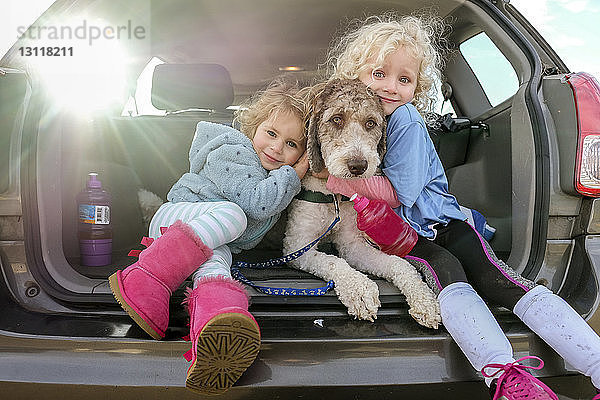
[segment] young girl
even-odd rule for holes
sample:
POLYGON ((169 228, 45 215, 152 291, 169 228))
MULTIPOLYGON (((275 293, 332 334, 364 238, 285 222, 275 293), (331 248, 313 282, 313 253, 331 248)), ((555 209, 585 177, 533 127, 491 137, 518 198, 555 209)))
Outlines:
POLYGON ((198 123, 189 154, 190 172, 183 175, 167 195, 168 202, 162 205, 153 217, 149 228, 151 245, 141 253, 136 263, 110 276, 110 287, 116 299, 138 325, 155 339, 163 338, 169 321, 169 297, 193 272, 193 290, 188 289, 186 302, 190 317, 191 365, 187 373, 186 388, 205 394, 219 394, 230 388, 256 357, 260 346, 260 330, 255 320, 248 310, 248 298, 242 285, 231 279, 230 268, 232 261, 231 253, 254 247, 277 221, 281 213, 300 190, 300 180, 308 169, 305 147, 306 90, 277 81, 255 97, 236 115, 242 132, 223 125, 206 122, 198 123))
POLYGON ((411 17, 368 18, 361 27, 345 36, 329 54, 334 64, 332 78, 358 78, 378 96, 389 119, 387 130, 388 149, 383 161, 383 171, 393 186, 391 198, 384 195, 374 180, 341 180, 329 175, 327 187, 334 192, 350 195, 354 193, 383 198, 391 202, 399 200, 401 205, 395 209, 419 234, 419 239, 407 258, 415 258, 427 264, 437 288, 443 324, 475 369, 481 371, 495 399, 558 399, 551 389, 527 372, 525 368, 542 368, 543 362, 536 357, 525 357, 515 361, 510 343, 480 295, 513 311, 527 326, 544 340, 571 365, 591 378, 594 385, 600 388, 600 339, 587 323, 562 299, 543 286, 539 286, 521 276, 495 256, 487 242, 467 223, 455 198, 448 191, 448 182, 420 112, 426 110, 433 100, 430 95, 434 81, 439 75, 440 56, 433 41, 437 29, 423 18, 411 17), (539 360, 539 367, 522 366, 520 362, 528 358, 539 360))

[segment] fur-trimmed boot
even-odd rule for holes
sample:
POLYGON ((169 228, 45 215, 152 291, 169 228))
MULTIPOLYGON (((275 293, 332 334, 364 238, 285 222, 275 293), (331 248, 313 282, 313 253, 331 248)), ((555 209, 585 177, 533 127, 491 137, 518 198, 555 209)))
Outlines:
POLYGON ((169 321, 169 301, 173 291, 179 287, 184 281, 191 274, 212 255, 212 250, 204 244, 191 227, 178 220, 165 231, 163 235, 152 242, 149 247, 140 253, 138 261, 125 269, 114 273, 109 278, 110 287, 114 296, 121 306, 142 329, 155 339, 159 340, 164 337, 169 321))
POLYGON ((224 276, 205 277, 198 281, 195 290, 188 289, 187 296, 184 302, 187 306, 190 317, 190 339, 192 343, 191 351, 186 354, 186 358, 192 363, 187 372, 186 387, 191 390, 203 394, 221 394, 231 387, 254 361, 260 349, 260 331, 257 323, 248 310, 248 295, 241 284, 224 276))

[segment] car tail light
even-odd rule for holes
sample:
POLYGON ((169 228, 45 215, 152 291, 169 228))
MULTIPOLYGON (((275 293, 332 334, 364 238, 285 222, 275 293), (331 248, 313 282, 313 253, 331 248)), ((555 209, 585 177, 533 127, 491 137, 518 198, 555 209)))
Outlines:
POLYGON ((600 84, 592 75, 585 73, 576 73, 568 75, 567 79, 573 91, 574 95, 578 127, 578 135, 575 172, 575 188, 581 194, 595 197, 600 196, 600 84))

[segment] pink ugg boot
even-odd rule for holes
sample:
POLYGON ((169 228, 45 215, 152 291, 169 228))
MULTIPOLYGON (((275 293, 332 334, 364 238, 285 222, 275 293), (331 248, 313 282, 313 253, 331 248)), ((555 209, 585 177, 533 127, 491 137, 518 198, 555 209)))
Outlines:
POLYGON ((152 242, 149 247, 141 252, 138 261, 122 271, 117 271, 109 277, 110 287, 114 296, 121 306, 142 329, 155 339, 159 340, 164 337, 169 320, 169 301, 173 290, 177 289, 181 283, 212 255, 212 250, 206 246, 189 226, 178 220, 166 230, 162 236, 152 242))
POLYGON ((254 318, 248 311, 248 296, 240 283, 228 278, 217 276, 202 279, 194 290, 188 290, 186 301, 190 318, 190 338, 192 342, 191 357, 187 357, 192 363, 187 373, 186 387, 191 390, 203 394, 219 394, 228 390, 254 361, 260 349, 260 330, 254 318))

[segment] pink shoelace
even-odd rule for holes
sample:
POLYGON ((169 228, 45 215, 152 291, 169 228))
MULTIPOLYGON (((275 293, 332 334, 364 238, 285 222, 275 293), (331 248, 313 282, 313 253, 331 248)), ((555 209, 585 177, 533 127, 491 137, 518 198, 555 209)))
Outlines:
POLYGON ((558 398, 549 387, 526 371, 526 369, 532 369, 539 370, 543 368, 544 364, 540 358, 535 356, 527 356, 519 359, 512 363, 504 364, 488 364, 480 371, 484 377, 491 378, 498 376, 496 383, 496 390, 492 400, 497 400, 503 395, 512 400, 522 399, 527 400, 547 399, 558 400, 558 398), (522 365, 521 362, 528 359, 534 359, 539 361, 539 366, 534 366, 522 365), (486 372, 486 369, 492 369, 491 373, 486 372))

